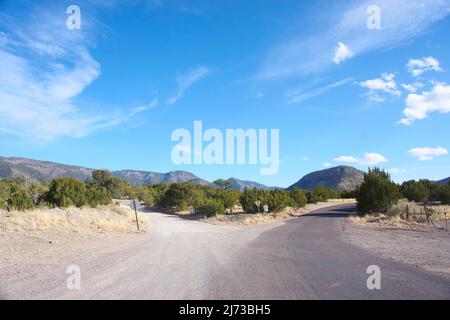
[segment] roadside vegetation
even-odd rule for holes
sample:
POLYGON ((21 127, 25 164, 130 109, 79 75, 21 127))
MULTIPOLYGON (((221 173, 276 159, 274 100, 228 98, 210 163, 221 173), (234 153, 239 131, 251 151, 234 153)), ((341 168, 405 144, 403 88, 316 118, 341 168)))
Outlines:
POLYGON ((425 223, 437 227, 448 228, 447 218, 447 214, 450 214, 450 184, 446 185, 438 184, 428 180, 412 181, 407 181, 401 184, 397 184, 392 181, 388 173, 378 168, 373 168, 367 173, 362 184, 354 193, 357 201, 358 209, 364 216, 363 221, 380 222, 384 223, 389 222, 397 223, 402 222, 425 223))
POLYGON ((264 213, 264 208, 268 209, 268 213, 275 214, 283 211, 287 208, 303 208, 307 205, 337 199, 356 198, 359 211, 364 214, 368 214, 393 212, 393 208, 401 198, 412 202, 429 203, 434 200, 444 204, 450 204, 450 185, 437 185, 429 180, 407 181, 400 185, 393 182, 388 173, 375 167, 367 173, 362 184, 354 191, 336 191, 319 185, 313 190, 303 190, 296 188, 289 190, 278 189, 268 190, 246 188, 242 192, 231 189, 231 181, 219 179, 209 185, 202 185, 190 183, 164 183, 152 185, 135 185, 114 176, 106 170, 93 171, 92 178, 82 181, 69 177, 55 179, 49 182, 39 183, 20 178, 16 179, 0 179, 0 209, 23 211, 41 208, 97 207, 113 203, 113 199, 138 199, 148 207, 156 207, 167 212, 178 212, 197 213, 206 217, 243 212, 249 214, 264 213))

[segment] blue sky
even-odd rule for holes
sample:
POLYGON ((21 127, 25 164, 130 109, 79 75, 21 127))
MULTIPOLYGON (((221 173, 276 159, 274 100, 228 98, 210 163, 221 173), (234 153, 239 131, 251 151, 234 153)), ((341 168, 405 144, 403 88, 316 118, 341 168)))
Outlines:
POLYGON ((420 178, 441 179, 450 175, 450 129, 450 40, 450 0, 418 1, 395 0, 373 1, 164 1, 16 1, 0 1, 0 155, 28 157, 96 168, 146 170, 160 172, 188 170, 207 180, 229 177, 258 181, 269 185, 288 186, 309 172, 345 163, 364 170, 375 165, 389 170, 395 181, 420 178), (280 129, 280 169, 277 175, 261 176, 259 165, 174 165, 171 160, 171 151, 175 143, 169 140, 174 129, 185 128, 192 131, 194 120, 201 120, 205 129, 280 129), (68 30, 66 7, 77 4, 81 11, 81 29, 68 30), (373 4, 380 9, 381 29, 367 28, 367 20, 374 12, 366 9, 373 4))

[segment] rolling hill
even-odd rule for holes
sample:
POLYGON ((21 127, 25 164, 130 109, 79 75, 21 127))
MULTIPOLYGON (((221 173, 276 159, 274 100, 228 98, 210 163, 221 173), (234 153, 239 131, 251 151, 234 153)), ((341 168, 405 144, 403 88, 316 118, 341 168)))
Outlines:
POLYGON ((443 179, 439 181, 436 182, 439 184, 448 184, 450 181, 450 177, 443 179))
POLYGON ((250 181, 240 180, 235 178, 231 178, 227 180, 232 183, 231 184, 231 189, 242 191, 246 188, 252 189, 254 188, 266 190, 272 190, 277 188, 275 187, 269 187, 265 185, 256 182, 250 181))
MULTIPOLYGON (((24 158, 10 157, 0 157, 0 178, 10 178, 25 177, 37 181, 49 181, 55 178, 64 177, 73 177, 81 180, 85 180, 91 177, 91 174, 94 169, 62 164, 58 163, 24 158)), ((165 173, 161 173, 131 170, 124 170, 111 172, 115 176, 136 184, 152 184, 164 182, 191 182, 201 184, 207 184, 210 183, 198 177, 191 173, 184 171, 176 171, 165 173)))
POLYGON ((310 173, 306 175, 297 182, 288 188, 289 191, 295 187, 311 190, 318 186, 324 186, 332 189, 339 190, 353 190, 362 183, 364 176, 364 172, 355 168, 348 166, 339 166, 310 173))

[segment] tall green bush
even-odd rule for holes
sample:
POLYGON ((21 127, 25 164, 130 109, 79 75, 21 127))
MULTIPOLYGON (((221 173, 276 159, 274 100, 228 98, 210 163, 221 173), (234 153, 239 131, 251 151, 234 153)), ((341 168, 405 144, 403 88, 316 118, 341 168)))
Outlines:
POLYGON ((364 176, 364 180, 356 192, 357 205, 360 212, 364 213, 379 212, 384 213, 402 197, 399 189, 395 183, 390 179, 390 175, 386 172, 378 168, 373 169, 369 169, 369 172, 364 176))
POLYGON ((54 179, 51 183, 48 191, 45 196, 45 200, 50 204, 62 208, 66 208, 71 206, 82 207, 86 202, 86 188, 84 183, 71 177, 62 178, 54 179))
POLYGON ((107 189, 106 189, 102 187, 91 187, 86 190, 85 198, 86 204, 87 204, 92 207, 96 207, 100 205, 106 205, 110 204, 112 200, 110 194, 107 189))
POLYGON ((290 195, 292 199, 294 205, 298 208, 306 207, 305 206, 308 201, 305 191, 300 189, 297 187, 294 188, 294 189, 290 191, 290 195))

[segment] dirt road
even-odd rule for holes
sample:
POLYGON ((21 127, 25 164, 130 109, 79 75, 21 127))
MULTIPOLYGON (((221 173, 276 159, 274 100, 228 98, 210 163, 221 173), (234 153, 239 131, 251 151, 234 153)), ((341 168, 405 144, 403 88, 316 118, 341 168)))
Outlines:
POLYGON ((450 299, 450 278, 433 274, 411 266, 391 261, 344 241, 342 237, 343 217, 353 209, 354 205, 342 205, 316 211, 302 217, 294 218, 268 225, 236 226, 213 225, 158 213, 149 213, 151 232, 115 250, 111 248, 91 256, 76 258, 67 257, 56 263, 20 266, 18 275, 9 269, 0 271, 0 297, 4 299, 36 298, 43 299, 232 299, 450 299), (365 284, 369 276, 366 272, 369 265, 378 265, 381 270, 381 290, 369 290, 365 284), (68 275, 66 271, 69 265, 78 265, 81 271, 81 290, 69 290, 66 285, 68 275))

